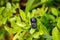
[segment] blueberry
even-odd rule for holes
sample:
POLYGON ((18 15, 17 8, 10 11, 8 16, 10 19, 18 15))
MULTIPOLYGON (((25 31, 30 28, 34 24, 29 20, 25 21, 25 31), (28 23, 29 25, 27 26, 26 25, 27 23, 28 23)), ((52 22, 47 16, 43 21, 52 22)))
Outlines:
POLYGON ((36 23, 36 18, 31 18, 31 22, 33 23, 36 23))
POLYGON ((31 27, 33 28, 36 28, 36 23, 31 23, 31 27))
POLYGON ((37 22, 36 18, 31 18, 31 26, 32 28, 36 28, 37 26, 37 22))

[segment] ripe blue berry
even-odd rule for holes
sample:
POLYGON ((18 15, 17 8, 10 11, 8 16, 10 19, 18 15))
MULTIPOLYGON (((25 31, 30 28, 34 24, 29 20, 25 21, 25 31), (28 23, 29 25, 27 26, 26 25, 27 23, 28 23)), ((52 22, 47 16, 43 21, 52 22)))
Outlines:
POLYGON ((31 26, 32 28, 36 28, 37 26, 37 22, 36 18, 31 18, 31 26))
POLYGON ((36 18, 31 18, 31 22, 33 23, 36 23, 36 18))

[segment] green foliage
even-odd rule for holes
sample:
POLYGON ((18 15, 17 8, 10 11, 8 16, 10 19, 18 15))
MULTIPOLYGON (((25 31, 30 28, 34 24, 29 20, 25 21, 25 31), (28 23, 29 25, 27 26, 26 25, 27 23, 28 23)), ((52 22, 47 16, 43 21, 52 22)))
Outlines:
POLYGON ((35 0, 28 0, 25 11, 27 14, 30 9, 34 1, 35 0))
POLYGON ((52 32, 52 34, 53 40, 60 40, 59 33, 59 29, 58 31, 57 27, 55 27, 52 32))
POLYGON ((51 8, 52 14, 58 16, 59 10, 58 12, 57 8, 51 8))
POLYGON ((17 3, 14 3, 14 1, 14 0, 12 0, 13 2, 11 3, 12 2, 8 2, 8 0, 6 1, 6 5, 4 6, 2 6, 4 3, 4 0, 0 0, 0 4, 1 2, 0 6, 1 6, 3 7, 0 7, 0 28, 2 28, 0 31, 0 36, 1 34, 0 39, 2 40, 5 36, 5 31, 7 31, 7 32, 12 34, 13 36, 13 40, 26 40, 24 39, 29 40, 59 40, 60 38, 60 16, 59 15, 60 13, 58 9, 59 9, 59 7, 55 7, 53 4, 53 3, 50 3, 55 1, 50 0, 37 0, 39 1, 33 0, 28 0, 27 3, 25 10, 25 11, 22 10, 19 3, 16 2, 20 0, 16 0, 15 2, 17 3), (35 17, 37 20, 37 26, 34 30, 31 26, 31 21, 29 20, 33 17, 35 17), (32 9, 34 8, 40 6, 38 5, 42 6, 36 9, 32 9), (48 7, 50 6, 45 3, 47 3, 51 5, 52 4, 53 6, 48 7), (30 11, 31 9, 31 13, 30 11))

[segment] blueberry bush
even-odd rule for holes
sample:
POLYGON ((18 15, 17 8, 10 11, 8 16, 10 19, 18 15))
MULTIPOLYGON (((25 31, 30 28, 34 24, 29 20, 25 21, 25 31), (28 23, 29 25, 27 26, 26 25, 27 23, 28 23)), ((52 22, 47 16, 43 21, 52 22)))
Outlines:
POLYGON ((0 40, 60 40, 60 0, 0 0, 0 40))

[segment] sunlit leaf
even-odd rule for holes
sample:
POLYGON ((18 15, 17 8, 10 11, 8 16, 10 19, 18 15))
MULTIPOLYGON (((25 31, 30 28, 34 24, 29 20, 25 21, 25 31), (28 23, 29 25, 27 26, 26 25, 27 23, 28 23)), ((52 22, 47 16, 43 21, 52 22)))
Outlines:
POLYGON ((10 28, 6 26, 4 27, 5 29, 6 30, 10 33, 14 34, 18 31, 12 28, 10 28))
POLYGON ((39 32, 35 32, 37 33, 33 34, 34 39, 35 38, 39 38, 40 33, 39 32))
POLYGON ((21 27, 25 27, 27 25, 25 23, 21 22, 16 24, 21 27))
POLYGON ((19 38, 20 31, 18 32, 17 33, 14 37, 13 40, 15 40, 19 38))
POLYGON ((20 30, 21 32, 22 30, 21 26, 17 25, 15 22, 12 22, 11 25, 12 28, 18 31, 20 30))
POLYGON ((30 34, 33 34, 34 33, 36 29, 32 29, 31 27, 30 34))
POLYGON ((11 3, 8 2, 6 6, 7 9, 11 9, 11 3))
POLYGON ((22 19, 22 20, 26 21, 26 15, 23 10, 20 10, 20 15, 22 19))
POLYGON ((60 40, 59 35, 59 29, 58 31, 57 27, 55 27, 52 32, 52 36, 53 40, 60 40))
POLYGON ((23 37, 26 31, 22 31, 24 32, 20 34, 22 35, 19 35, 19 40, 24 40, 24 38, 23 37))
POLYGON ((59 11, 58 10, 57 8, 51 8, 51 10, 52 14, 58 16, 59 11))
POLYGON ((30 12, 27 13, 27 17, 28 23, 30 20, 30 14, 31 16, 30 12))
POLYGON ((41 0, 41 2, 47 2, 47 0, 41 0))

